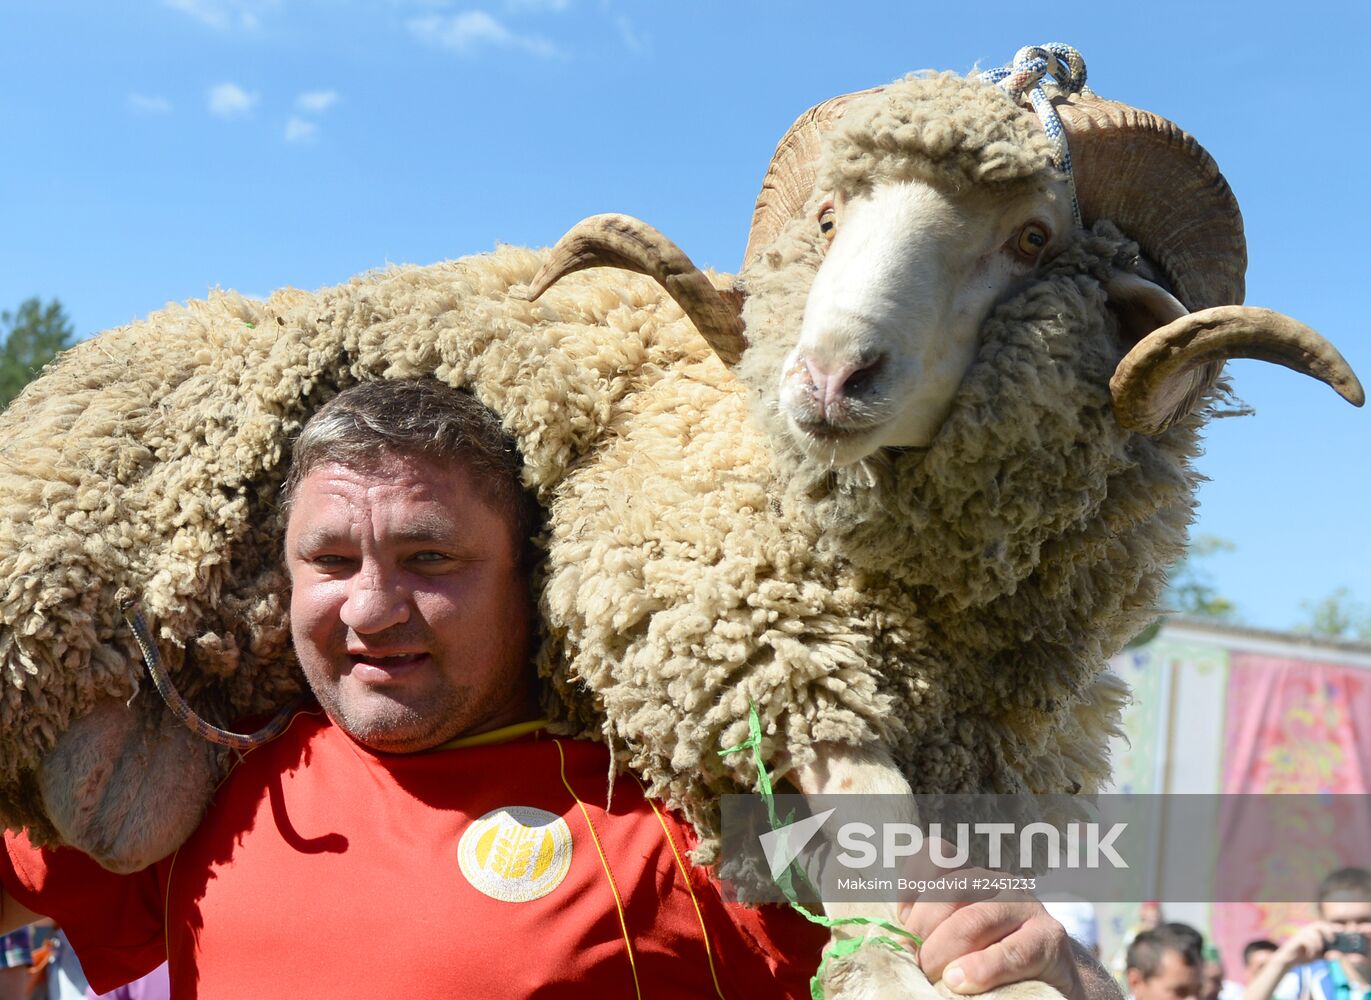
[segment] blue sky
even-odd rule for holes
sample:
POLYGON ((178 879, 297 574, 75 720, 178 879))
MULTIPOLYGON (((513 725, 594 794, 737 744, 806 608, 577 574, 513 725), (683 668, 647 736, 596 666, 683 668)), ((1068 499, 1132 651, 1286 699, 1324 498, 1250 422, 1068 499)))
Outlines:
MULTIPOLYGON (((1021 45, 1060 39, 1082 50, 1097 92, 1167 115, 1194 133, 1216 158, 1242 203, 1249 242, 1248 302, 1288 312, 1326 334, 1371 384, 1366 297, 1369 226, 1366 43, 1371 34, 1369 2, 1012 4, 652 2, 612 0, 130 0, 126 3, 0 0, 0 137, 0 309, 33 295, 60 297, 83 337, 219 285, 259 296, 285 284, 315 289, 389 262, 427 262, 491 249, 498 242, 547 245, 581 217, 606 210, 634 213, 664 230, 700 263, 731 271, 739 265, 759 181, 776 140, 794 117, 817 101, 918 70, 1000 65, 1021 45)), ((1371 602, 1371 533, 1366 528, 1371 414, 1351 408, 1322 386, 1275 367, 1244 361, 1229 366, 1237 391, 1258 416, 1218 422, 1209 433, 1198 531, 1231 539, 1238 551, 1210 560, 1211 577, 1250 624, 1284 628, 1300 617, 1300 603, 1344 586, 1371 602)))

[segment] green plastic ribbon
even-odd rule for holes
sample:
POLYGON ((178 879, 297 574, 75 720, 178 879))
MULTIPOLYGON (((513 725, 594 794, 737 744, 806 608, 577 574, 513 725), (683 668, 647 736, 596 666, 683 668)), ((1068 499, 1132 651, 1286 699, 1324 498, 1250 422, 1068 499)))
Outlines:
MULTIPOLYGON (((792 862, 775 880, 790 906, 811 922, 831 929, 847 925, 873 925, 920 945, 923 940, 906 929, 881 918, 851 917, 834 919, 814 913, 801 903, 795 890, 795 875, 813 888, 806 874, 792 862)), ((757 770, 757 790, 766 805, 769 824, 773 832, 790 823, 792 814, 783 821, 777 816, 772 781, 761 752, 762 737, 759 717, 754 703, 749 704, 749 738, 739 745, 718 751, 721 758, 751 749, 757 770)), ((825 950, 820 964, 810 983, 812 1000, 825 1000, 821 982, 830 962, 842 959, 852 954, 867 943, 875 943, 897 950, 903 946, 899 940, 883 935, 868 935, 835 942, 825 950)))

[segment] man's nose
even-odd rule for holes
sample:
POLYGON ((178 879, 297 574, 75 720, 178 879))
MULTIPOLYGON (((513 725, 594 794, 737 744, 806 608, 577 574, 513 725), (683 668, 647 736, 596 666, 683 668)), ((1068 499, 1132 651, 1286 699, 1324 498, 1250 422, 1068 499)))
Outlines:
POLYGON ((407 621, 409 617, 409 593, 395 575, 365 564, 351 582, 347 598, 340 611, 340 617, 344 625, 361 634, 374 634, 407 621))

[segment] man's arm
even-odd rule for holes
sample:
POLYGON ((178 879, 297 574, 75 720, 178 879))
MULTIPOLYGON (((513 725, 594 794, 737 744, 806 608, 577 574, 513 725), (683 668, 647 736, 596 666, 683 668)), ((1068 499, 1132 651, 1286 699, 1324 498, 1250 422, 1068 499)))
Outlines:
POLYGON ((1270 958, 1253 977, 1244 990, 1243 1000, 1271 1000, 1277 991, 1277 986, 1291 969, 1321 957, 1336 931, 1333 925, 1316 921, 1300 929, 1297 933, 1280 945, 1270 958))
POLYGON ((38 913, 45 912, 61 924, 90 981, 107 991, 146 973, 166 958, 165 898, 158 868, 127 874, 108 872, 87 856, 69 848, 40 849, 33 846, 24 833, 6 832, 0 842, 0 924, 7 928, 43 919, 38 913))
POLYGON ((0 884, 0 935, 9 933, 21 927, 39 920, 44 919, 42 915, 34 912, 13 899, 0 884))

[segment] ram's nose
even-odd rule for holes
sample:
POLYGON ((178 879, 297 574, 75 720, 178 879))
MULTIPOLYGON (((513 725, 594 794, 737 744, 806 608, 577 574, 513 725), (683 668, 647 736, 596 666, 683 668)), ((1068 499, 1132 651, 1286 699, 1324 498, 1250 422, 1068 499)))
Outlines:
POLYGON ((845 418, 848 402, 862 399, 871 386, 884 360, 883 356, 853 361, 829 362, 806 355, 798 359, 801 363, 792 369, 810 396, 812 406, 825 421, 839 421, 845 418))

